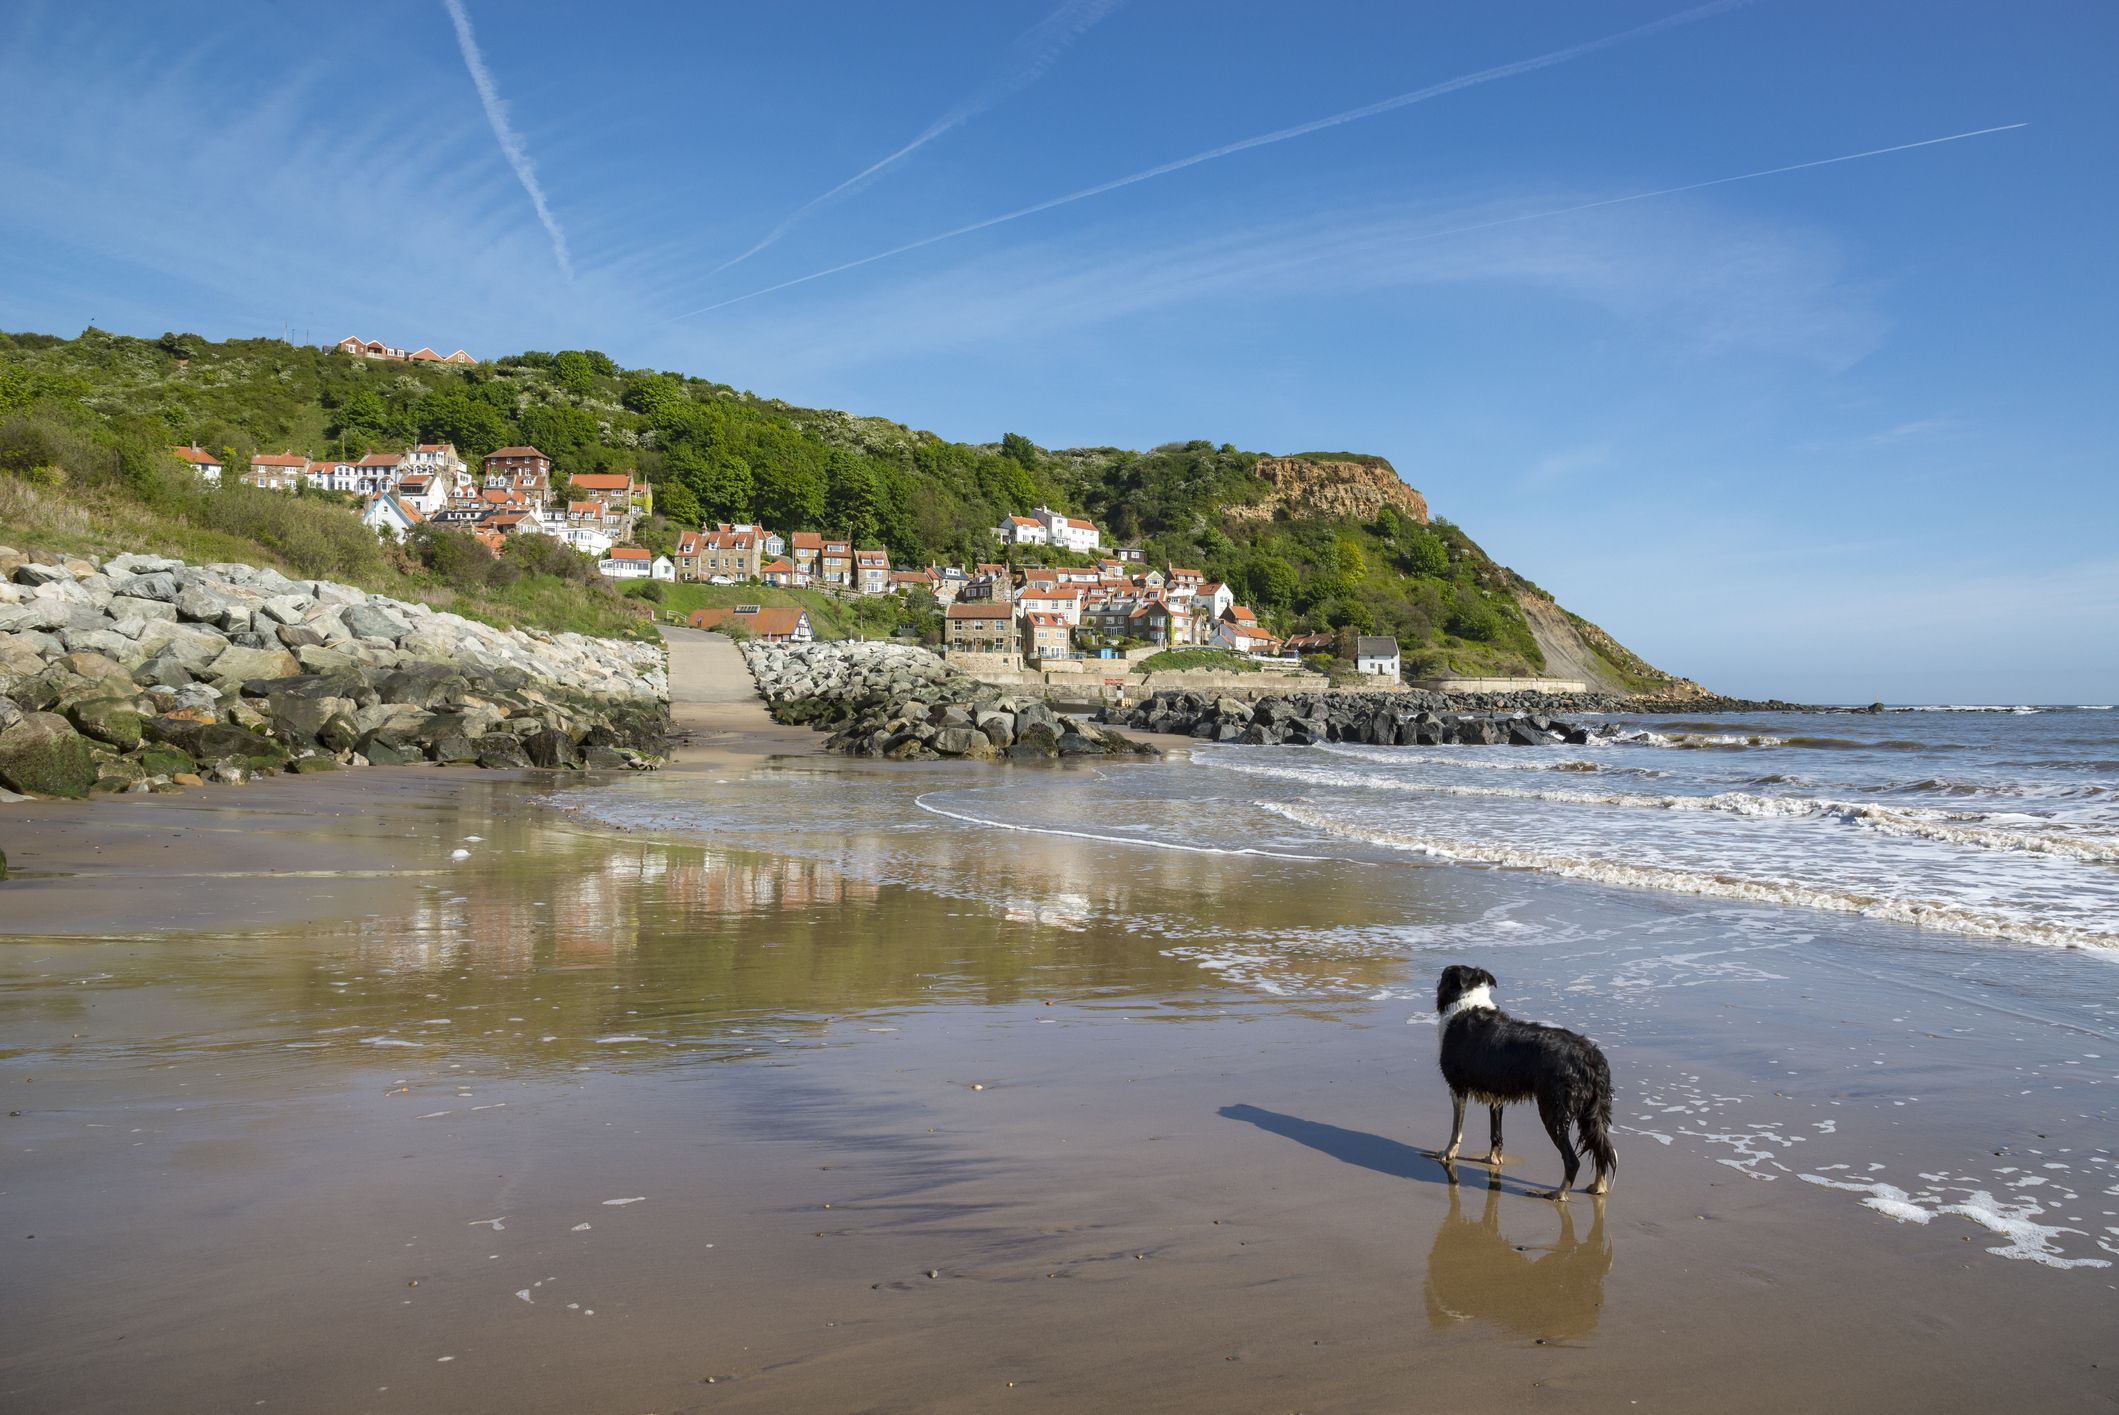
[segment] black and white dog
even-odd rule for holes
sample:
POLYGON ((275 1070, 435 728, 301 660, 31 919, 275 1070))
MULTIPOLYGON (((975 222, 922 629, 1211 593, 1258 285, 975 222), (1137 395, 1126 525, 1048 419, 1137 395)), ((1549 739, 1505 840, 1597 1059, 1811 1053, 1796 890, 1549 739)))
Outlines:
POLYGON ((1437 989, 1441 1071, 1452 1095, 1454 1111, 1450 1143, 1438 1156, 1446 1165, 1455 1163, 1463 1136, 1467 1100, 1491 1107, 1491 1150, 1485 1162, 1498 1167, 1502 1159, 1502 1110, 1507 1104, 1535 1099, 1543 1124, 1561 1154, 1566 1169, 1562 1184, 1548 1196, 1564 1201, 1581 1167, 1568 1131, 1572 1123, 1596 1168, 1589 1194, 1608 1194, 1617 1160, 1609 1135, 1612 1111, 1612 1087, 1608 1062, 1593 1041, 1565 1029, 1518 1020, 1501 1011, 1493 1001, 1494 976, 1482 969, 1455 964, 1443 971, 1437 989))

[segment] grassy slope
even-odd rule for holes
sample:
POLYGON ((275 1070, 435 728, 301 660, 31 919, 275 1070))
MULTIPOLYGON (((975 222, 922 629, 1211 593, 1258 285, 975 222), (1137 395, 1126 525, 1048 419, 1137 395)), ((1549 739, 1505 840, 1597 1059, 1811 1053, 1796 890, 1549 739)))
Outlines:
MULTIPOLYGON (((29 471, 35 459, 9 453, 9 419, 61 423, 97 450, 61 469, 63 494, 89 511, 86 525, 43 506, 20 539, 70 548, 161 548, 196 556, 217 531, 214 554, 338 577, 413 599, 456 595, 487 617, 608 629, 628 623, 626 606, 597 585, 480 583, 465 564, 360 556, 319 549, 318 525, 273 529, 227 505, 201 509, 141 491, 139 468, 92 472, 77 464, 129 446, 134 456, 192 439, 242 465, 253 451, 347 452, 450 439, 471 459, 503 443, 532 442, 552 455, 559 474, 621 469, 656 484, 658 504, 787 529, 812 526, 887 547, 897 564, 1003 559, 989 528, 1040 501, 1096 519, 1114 543, 1143 543, 1151 561, 1191 565, 1230 583, 1276 632, 1342 627, 1397 636, 1416 671, 1513 675, 1544 671, 1544 654, 1517 598, 1530 587, 1446 521, 1427 529, 1390 516, 1369 524, 1315 520, 1227 521, 1222 509, 1262 498, 1255 453, 1205 442, 1173 443, 1143 453, 1110 447, 1049 451, 1010 436, 997 446, 953 443, 884 419, 794 407, 700 379, 617 368, 597 353, 528 354, 472 368, 377 363, 267 340, 214 343, 183 334, 142 341, 91 330, 76 339, 0 334, 0 470, 29 471)), ((811 617, 821 633, 887 632, 892 624, 878 606, 854 610, 818 595, 811 617)), ((1647 682, 1661 677, 1600 632, 1585 635, 1620 677, 1647 682)), ((640 543, 666 549, 677 528, 658 519, 644 528, 640 543)), ((742 599, 785 603, 756 588, 742 599)))

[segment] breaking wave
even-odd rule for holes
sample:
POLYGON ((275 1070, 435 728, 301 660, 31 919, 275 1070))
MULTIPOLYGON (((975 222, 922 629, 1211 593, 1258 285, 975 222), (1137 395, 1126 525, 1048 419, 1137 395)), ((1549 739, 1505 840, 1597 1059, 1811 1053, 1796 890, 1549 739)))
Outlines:
POLYGON ((1294 823, 1335 836, 1455 862, 1524 869, 1587 882, 1780 906, 1824 909, 1958 933, 2064 947, 2119 949, 2119 934, 2046 921, 2010 917, 1928 899, 1898 897, 1775 880, 1569 855, 1546 850, 1452 840, 1439 837, 1358 827, 1333 814, 1298 805, 1259 800, 1257 807, 1294 823))
POLYGON ((1780 797, 1733 790, 1704 796, 1422 782, 1302 767, 1288 768, 1217 758, 1210 765, 1237 773, 1296 784, 1467 798, 1499 799, 1598 807, 1720 813, 1756 818, 1810 819, 1858 826, 1891 835, 1965 847, 2029 852, 2095 863, 2119 863, 2119 838, 2004 829, 1981 823, 1986 818, 1978 813, 1801 797, 1780 797))

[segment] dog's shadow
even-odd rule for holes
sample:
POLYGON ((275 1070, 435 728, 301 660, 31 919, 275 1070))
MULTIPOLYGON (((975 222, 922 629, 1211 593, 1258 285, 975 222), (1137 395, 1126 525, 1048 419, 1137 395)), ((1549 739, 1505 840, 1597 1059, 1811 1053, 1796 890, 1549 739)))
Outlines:
MULTIPOLYGON (((1456 1185, 1458 1176, 1433 1153, 1377 1135, 1310 1120, 1245 1104, 1222 1106, 1217 1113, 1223 1117, 1249 1123, 1262 1130, 1287 1138, 1345 1163, 1394 1178, 1433 1184, 1456 1185)), ((1528 1195, 1535 1191, 1527 1184, 1507 1183, 1508 1191, 1528 1195)))

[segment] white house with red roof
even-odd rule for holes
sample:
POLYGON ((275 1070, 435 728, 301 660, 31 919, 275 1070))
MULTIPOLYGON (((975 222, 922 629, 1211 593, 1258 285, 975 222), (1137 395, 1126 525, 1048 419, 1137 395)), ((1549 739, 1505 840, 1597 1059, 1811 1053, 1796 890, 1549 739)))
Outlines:
POLYGON ((1031 513, 1045 528, 1047 543, 1073 551, 1086 553, 1098 549, 1100 542, 1100 532, 1093 522, 1063 514, 1044 506, 1038 506, 1031 513))
POLYGON ((426 472, 414 472, 401 477, 396 488, 396 494, 401 501, 428 517, 445 508, 449 500, 444 476, 426 472))
POLYGON ((172 448, 173 455, 188 466, 203 480, 211 484, 218 485, 223 471, 223 464, 219 458, 194 445, 172 448))
POLYGON ((1042 545, 1051 543, 1047 526, 1036 516, 1008 515, 996 530, 996 537, 1003 544, 1029 544, 1042 545))
POLYGON ((656 558, 645 548, 621 546, 611 549, 598 566, 599 573, 610 579, 646 579, 654 577, 656 558))

